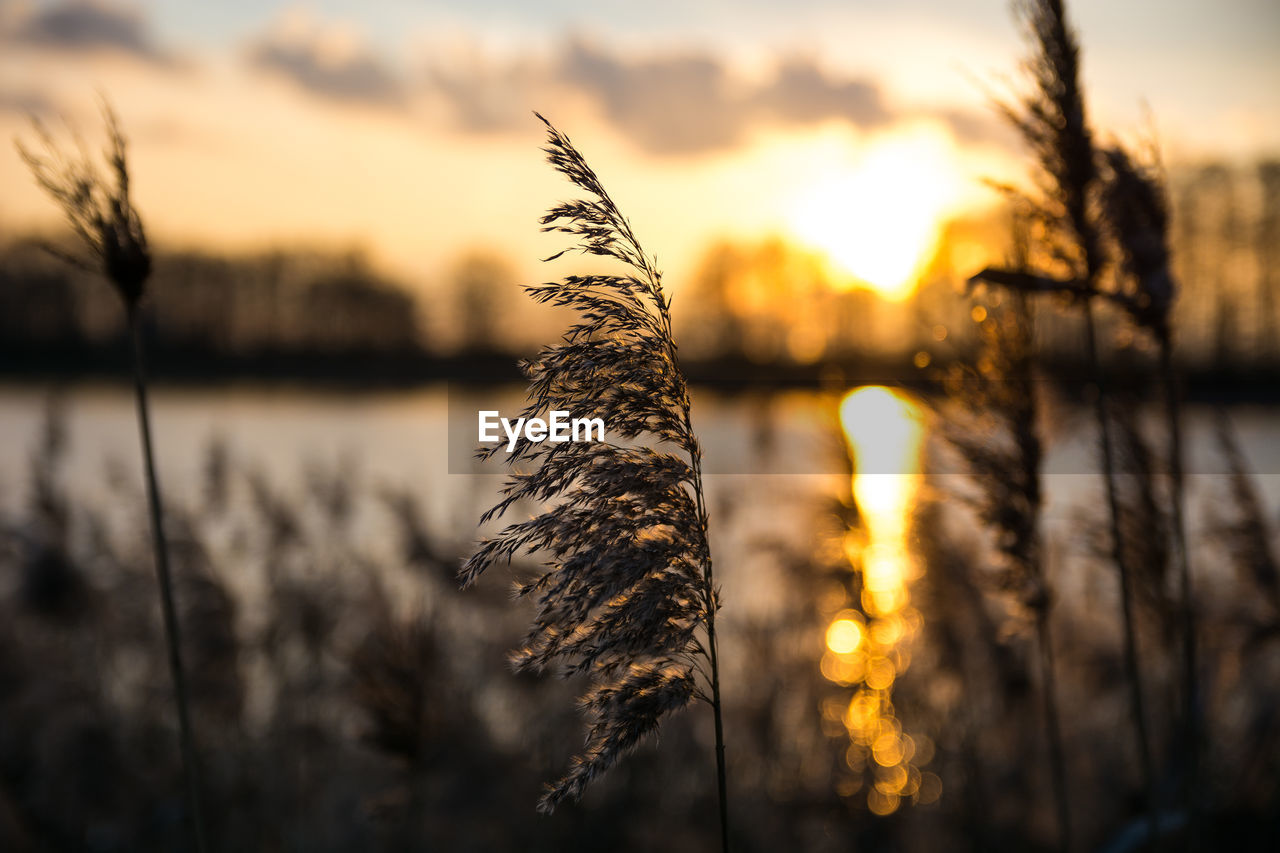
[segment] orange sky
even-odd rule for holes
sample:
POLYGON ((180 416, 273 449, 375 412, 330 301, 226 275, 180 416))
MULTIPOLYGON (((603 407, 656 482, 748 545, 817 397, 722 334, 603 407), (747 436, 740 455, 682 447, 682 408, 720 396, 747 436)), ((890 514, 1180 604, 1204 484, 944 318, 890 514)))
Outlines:
MULTIPOLYGON (((549 3, 544 21, 530 22, 514 3, 280 6, 231 2, 220 19, 198 5, 0 2, 0 137, 30 136, 27 114, 64 115, 93 139, 96 91, 108 92, 130 136, 137 199, 156 240, 244 249, 286 243, 359 246, 409 281, 430 281, 465 250, 486 245, 510 256, 526 276, 560 244, 535 228, 539 212, 569 191, 541 160, 538 108, 575 139, 665 267, 676 288, 710 239, 782 233, 821 251, 886 288, 910 274, 941 217, 990 201, 979 180, 1017 174, 1016 148, 987 107, 982 82, 1013 74, 1023 47, 1004 3, 963 2, 972 23, 947 27, 950 6, 922 3, 802 4, 801 12, 771 31, 766 6, 746 1, 739 38, 718 33, 712 9, 662 22, 663 1, 652 5, 653 21, 634 26, 621 8, 584 18, 573 4, 549 3)), ((1276 151, 1280 111, 1258 109, 1257 76, 1277 73, 1273 54, 1222 98, 1213 134, 1186 115, 1203 98, 1195 91, 1151 94, 1158 127, 1173 157, 1276 151)), ((1088 77, 1119 69, 1121 80, 1095 87, 1098 120, 1127 133, 1144 130, 1141 106, 1116 47, 1118 26, 1091 3, 1080 3, 1088 77)), ((12 148, 0 149, 0 227, 9 232, 52 226, 57 214, 37 192, 12 148)), ((1161 44, 1183 45, 1184 33, 1159 29, 1129 36, 1128 55, 1161 56, 1161 44)), ((1166 5, 1174 22, 1191 14, 1176 2, 1166 5)))

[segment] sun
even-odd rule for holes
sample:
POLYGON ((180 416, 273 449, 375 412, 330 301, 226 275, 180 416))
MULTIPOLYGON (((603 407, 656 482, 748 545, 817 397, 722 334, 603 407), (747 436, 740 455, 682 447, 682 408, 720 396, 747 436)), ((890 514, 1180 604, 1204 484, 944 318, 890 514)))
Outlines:
POLYGON ((957 209, 964 183, 951 137, 940 129, 922 126, 887 133, 875 138, 853 157, 828 169, 820 179, 796 194, 786 222, 794 240, 824 254, 835 269, 852 279, 851 285, 868 287, 887 299, 900 300, 912 294, 920 274, 935 254, 945 218, 957 209))

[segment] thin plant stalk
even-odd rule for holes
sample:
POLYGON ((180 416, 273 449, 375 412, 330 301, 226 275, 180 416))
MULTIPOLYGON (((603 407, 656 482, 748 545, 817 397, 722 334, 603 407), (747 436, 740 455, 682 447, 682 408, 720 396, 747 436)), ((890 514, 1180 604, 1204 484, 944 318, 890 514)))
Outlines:
POLYGON ((1058 705, 1055 667, 1048 606, 1037 614, 1037 640, 1039 648, 1043 710, 1049 750, 1050 766, 1060 832, 1060 847, 1066 853, 1073 851, 1071 812, 1065 765, 1065 756, 1058 705))
POLYGON ((1153 766, 1142 685, 1133 604, 1133 574, 1126 555, 1120 520, 1120 508, 1116 477, 1115 458, 1109 419, 1106 409, 1106 390, 1098 352, 1096 328, 1092 296, 1082 300, 1089 361, 1095 385, 1095 416, 1099 430, 1102 453, 1102 464, 1108 508, 1112 557, 1119 575, 1123 637, 1123 655, 1130 692, 1130 707, 1137 740, 1146 801, 1148 825, 1154 843, 1158 838, 1157 805, 1153 766))
POLYGON ((713 616, 708 621, 708 635, 710 648, 712 691, 712 705, 714 721, 720 827, 723 853, 730 853, 727 797, 727 780, 725 756, 725 747, 723 730, 718 666, 713 616))
MULTIPOLYGON (((984 351, 973 374, 957 373, 959 381, 950 394, 967 414, 950 437, 980 487, 977 505, 979 518, 992 528, 1007 566, 1001 588, 1018 591, 1019 606, 1029 612, 1034 622, 1045 741, 1048 747, 1050 779, 1060 831, 1059 848, 1069 853, 1072 848, 1071 813, 1052 644, 1051 613, 1053 602, 1040 530, 1042 445, 1037 427, 1038 395, 1034 374, 1033 314, 1027 293, 1012 291, 1008 308, 983 320, 984 351), (987 426, 968 423, 969 416, 995 414, 1011 442, 992 445, 987 426)), ((1026 233, 1022 218, 1014 217, 1015 256, 1013 266, 1019 270, 1027 268, 1026 233)))
POLYGON ((155 566, 160 595, 168 662, 178 715, 185 787, 199 853, 205 853, 207 846, 198 782, 197 757, 189 709, 190 704, 186 681, 186 672, 182 657, 180 627, 173 595, 161 496, 154 463, 140 315, 137 308, 130 308, 128 315, 129 334, 131 342, 136 408, 144 466, 155 566))
MULTIPOLYGON (((718 593, 715 589, 711 556, 709 552, 704 562, 704 596, 709 598, 705 605, 707 614, 706 625, 710 669, 711 705, 713 713, 720 830, 723 853, 730 853, 728 813, 727 779, 718 658, 718 645, 715 627, 715 614, 718 607, 718 593)), ((700 449, 693 456, 692 464, 696 507, 705 528, 708 519, 702 482, 700 449)), ((687 396, 684 405, 684 416, 686 427, 692 432, 687 396)))
POLYGON ((1199 694, 1195 611, 1185 517, 1185 485, 1184 480, 1180 404, 1172 360, 1172 336, 1166 331, 1158 335, 1159 357, 1165 400, 1165 409, 1168 437, 1168 468, 1170 480, 1170 502, 1177 562, 1182 636, 1183 690, 1183 718, 1187 766, 1184 786, 1189 819, 1191 825, 1190 844, 1193 850, 1198 846, 1198 818, 1199 806, 1196 793, 1200 768, 1200 748, 1199 694))
POLYGON ((1119 270, 1129 287, 1108 294, 1128 312, 1135 325, 1149 334, 1157 345, 1160 379, 1163 385, 1167 440, 1170 516, 1178 577, 1179 619, 1182 638, 1182 734, 1185 740, 1186 764, 1182 790, 1191 826, 1187 838, 1194 848, 1198 831, 1196 792, 1199 773, 1200 733, 1194 602, 1186 528, 1183 459, 1178 390, 1173 365, 1173 334, 1172 309, 1177 288, 1170 269, 1168 241, 1168 206, 1159 164, 1159 150, 1152 146, 1155 168, 1142 168, 1118 145, 1103 154, 1108 171, 1102 194, 1103 217, 1118 250, 1119 270))
MULTIPOLYGON (((719 605, 719 594, 714 581, 713 562, 708 548, 702 563, 703 582, 700 591, 706 613, 705 626, 707 637, 707 657, 710 669, 708 676, 711 692, 709 703, 713 713, 719 821, 722 853, 730 853, 728 813, 727 779, 718 658, 718 644, 715 626, 715 615, 719 605)), ((692 488, 696 510, 702 529, 707 530, 709 522, 702 476, 702 456, 700 444, 694 444, 689 451, 692 488)), ((668 311, 662 309, 660 313, 671 362, 678 366, 678 359, 668 311)), ((691 418, 691 403, 686 386, 681 402, 683 425, 688 435, 695 435, 691 418)))
MULTIPOLYGON (((719 605, 719 594, 714 582, 713 561, 708 547, 702 565, 704 582, 700 591, 703 598, 706 615, 707 655, 710 668, 709 678, 711 690, 710 704, 713 713, 719 820, 723 853, 730 852, 728 812, 727 778, 718 659, 718 644, 715 626, 715 615, 719 605)), ((691 480, 696 510, 703 530, 708 529, 709 522, 702 476, 702 454, 700 444, 694 444, 690 451, 691 480)), ((679 362, 672 331, 669 311, 663 310, 661 316, 671 361, 678 366, 679 362)), ((691 403, 686 386, 681 404, 683 424, 688 435, 695 435, 691 418, 691 403)))
POLYGON ((104 99, 102 109, 108 133, 108 145, 103 155, 109 176, 104 176, 99 166, 82 147, 70 155, 60 148, 49 131, 37 122, 35 127, 43 152, 32 151, 19 140, 16 147, 39 186, 61 208, 80 244, 80 253, 51 248, 52 253, 85 272, 101 274, 118 293, 125 308, 132 355, 138 424, 143 457, 156 573, 159 587, 166 648, 178 714, 186 796, 193 824, 196 850, 203 853, 208 849, 199 794, 197 762, 181 648, 178 617, 173 595, 161 499, 153 457, 139 307, 152 271, 152 257, 141 216, 132 202, 125 139, 115 114, 104 99))
MULTIPOLYGON (((1072 821, 1063 736, 1059 712, 1057 684, 1051 625, 1052 606, 1055 598, 1049 590, 1045 550, 1042 546, 1042 539, 1037 529, 1032 553, 1036 573, 1045 592, 1043 598, 1034 609, 1036 624, 1045 733, 1048 744, 1051 776, 1059 826, 1060 849, 1067 853, 1073 850, 1072 821)), ((1039 438, 1032 425, 1037 407, 1035 383, 1030 374, 1031 363, 1029 358, 1019 363, 1017 380, 1027 388, 1027 396, 1019 427, 1026 435, 1020 435, 1019 444, 1034 442, 1034 450, 1022 450, 1023 455, 1034 465, 1035 491, 1039 494, 1041 453, 1039 438)), ((1028 329, 1034 328, 1026 293, 1014 293, 1012 297, 1017 311, 1028 329)))
POLYGON ((1107 391, 1099 353, 1093 301, 1105 294, 1099 287, 1107 264, 1099 226, 1090 207, 1099 189, 1099 154, 1086 119, 1084 97, 1080 79, 1079 44, 1068 22, 1062 0, 1026 0, 1021 7, 1031 27, 1034 51, 1029 67, 1034 88, 1021 105, 1005 105, 1002 109, 1027 141, 1041 164, 1049 206, 1036 205, 1039 216, 1060 238, 1048 244, 1049 255, 1070 258, 1067 281, 1013 271, 985 269, 973 279, 1028 292, 1049 291, 1074 295, 1082 306, 1090 373, 1095 389, 1095 413, 1102 449, 1102 471, 1107 498, 1112 558, 1119 574, 1124 658, 1130 692, 1130 702, 1147 804, 1147 820, 1153 843, 1159 842, 1154 772, 1143 697, 1133 603, 1133 573, 1124 549, 1113 443, 1107 409, 1107 391))
MULTIPOLYGON (((1058 707, 1056 672, 1052 642, 1051 616, 1054 597, 1050 591, 1043 540, 1038 525, 1041 508, 1041 481, 1042 445, 1035 424, 1038 402, 1037 388, 1032 374, 1034 357, 1031 338, 1034 333, 1034 318, 1029 298, 1025 293, 1015 293, 1011 295, 1014 312, 1021 330, 1026 331, 1016 339, 1022 346, 1021 352, 1015 347, 1011 379, 1023 390, 1022 399, 1014 401, 1016 417, 1014 422, 1019 456, 1030 477, 1030 494, 1034 496, 1034 523, 1028 556, 1031 568, 1042 592, 1037 598, 1033 609, 1035 615, 1045 733, 1048 744, 1051 776, 1059 826, 1060 849, 1067 853, 1073 851, 1070 799, 1062 731, 1058 707)), ((1019 225, 1016 242, 1019 268, 1026 265, 1025 231, 1019 225)))

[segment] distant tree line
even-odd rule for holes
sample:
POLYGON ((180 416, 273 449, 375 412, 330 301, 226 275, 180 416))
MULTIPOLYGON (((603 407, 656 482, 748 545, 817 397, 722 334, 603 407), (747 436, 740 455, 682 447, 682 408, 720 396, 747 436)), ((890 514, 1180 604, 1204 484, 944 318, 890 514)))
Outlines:
MULTIPOLYGON (((392 353, 418 350, 421 345, 419 304, 409 292, 380 275, 357 253, 335 254, 277 251, 245 256, 219 256, 203 252, 183 251, 157 254, 151 310, 156 341, 163 348, 221 355, 249 356, 273 353, 392 353)), ((35 240, 22 240, 0 247, 0 345, 11 351, 105 345, 124 334, 123 321, 112 294, 61 262, 35 240)))
MULTIPOLYGON (((415 376, 441 358, 480 373, 535 352, 538 337, 558 323, 553 309, 531 307, 518 293, 525 280, 496 250, 462 250, 440 278, 419 291, 393 281, 359 253, 298 250, 231 256, 201 250, 157 253, 151 335, 169 357, 198 356, 215 372, 234 359, 282 358, 321 374, 355 353, 419 366, 408 369, 415 376)), ((972 353, 976 345, 965 301, 952 298, 965 279, 1007 242, 1008 225, 999 213, 949 222, 914 294, 900 302, 889 302, 847 280, 816 256, 780 238, 710 244, 690 277, 673 282, 673 315, 687 359, 711 365, 752 365, 900 364, 908 371, 943 364, 972 353)), ((1180 358, 1192 372, 1245 374, 1280 368, 1280 256, 1280 161, 1268 160, 1242 167, 1214 163, 1177 169, 1170 175, 1175 275, 1183 290, 1177 301, 1180 358)), ((0 245, 0 366, 12 375, 55 355, 107 348, 125 332, 111 297, 28 238, 0 245)), ((1055 312, 1040 312, 1036 330, 1048 364, 1078 364, 1083 348, 1078 327, 1055 312)), ((1103 313, 1100 330, 1125 342, 1126 325, 1103 313)))
MULTIPOLYGON (((868 291, 851 287, 817 257, 779 239, 752 244, 724 242, 709 248, 687 291, 677 291, 675 312, 690 351, 703 358, 743 357, 753 360, 841 361, 880 354, 909 360, 924 352, 930 362, 949 360, 974 348, 968 305, 952 296, 964 280, 1007 243, 1007 225, 998 214, 956 220, 946 225, 935 256, 923 272, 916 292, 901 303, 884 302, 868 291)), ((1243 369, 1280 364, 1280 160, 1265 160, 1242 168, 1215 162, 1176 170, 1171 175, 1175 276, 1184 290, 1178 299, 1180 350, 1188 365, 1199 370, 1243 369)), ((1050 359, 1068 363, 1079 359, 1083 345, 1077 324, 1053 311, 1037 316, 1037 335, 1050 359)), ((1101 318, 1105 330, 1124 336, 1124 324, 1101 318)))

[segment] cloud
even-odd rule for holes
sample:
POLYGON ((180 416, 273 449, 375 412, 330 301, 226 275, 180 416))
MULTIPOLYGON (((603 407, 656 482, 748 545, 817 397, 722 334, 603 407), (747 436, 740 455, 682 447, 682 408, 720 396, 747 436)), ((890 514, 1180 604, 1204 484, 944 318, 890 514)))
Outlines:
MULTIPOLYGON (((588 102, 630 142, 651 154, 676 156, 710 153, 738 146, 760 127, 801 126, 836 120, 869 130, 909 116, 889 103, 876 80, 828 72, 813 56, 783 57, 764 79, 744 81, 715 52, 690 50, 634 58, 579 37, 565 40, 547 56, 517 55, 493 59, 456 42, 441 48, 425 72, 411 75, 382 60, 350 26, 318 21, 308 12, 296 9, 276 19, 266 33, 249 43, 245 53, 249 66, 284 78, 313 96, 339 103, 408 110, 421 97, 442 105, 459 130, 474 133, 499 133, 526 126, 531 111, 564 102, 588 102)), ((986 118, 957 111, 934 110, 926 114, 946 123, 964 141, 989 141, 994 135, 986 118)))
POLYGON ((168 57, 159 48, 151 36, 145 20, 139 11, 108 5, 91 0, 69 0, 25 13, 19 8, 10 18, 3 34, 4 41, 45 49, 67 51, 114 51, 157 62, 168 62, 168 57))
POLYGON ((873 82, 853 79, 832 79, 811 60, 793 57, 781 64, 772 80, 757 91, 753 103, 784 122, 801 124, 818 122, 834 118, 843 119, 861 127, 873 127, 887 122, 892 116, 884 103, 880 90, 873 82))
POLYGON ((728 147, 739 141, 751 119, 752 105, 735 90, 725 68, 713 57, 703 54, 684 54, 629 62, 577 40, 570 42, 559 57, 555 74, 564 83, 592 96, 609 119, 633 141, 656 153, 689 153, 728 147))
POLYGON ((546 92, 550 83, 545 66, 528 60, 518 59, 502 64, 456 57, 447 64, 439 63, 428 71, 424 85, 444 101, 456 122, 466 130, 476 132, 500 132, 518 127, 529 119, 533 105, 546 100, 546 92))
POLYGON ((32 91, 0 91, 0 113, 13 113, 25 116, 46 117, 55 113, 55 107, 52 101, 43 94, 32 91))
POLYGON ((280 20, 268 34, 250 45, 247 55, 249 64, 253 67, 283 76, 312 95, 341 102, 391 106, 401 103, 405 95, 405 83, 390 69, 378 60, 372 51, 351 31, 340 26, 321 27, 304 14, 294 14, 280 20))
MULTIPOLYGON (((726 149, 743 142, 751 130, 763 126, 804 126, 837 119, 863 129, 877 128, 908 115, 906 110, 891 108, 876 80, 830 74, 814 58, 793 56, 780 61, 770 76, 750 84, 737 79, 721 59, 708 52, 687 52, 637 59, 627 58, 578 38, 565 42, 550 60, 537 64, 525 59, 500 65, 436 68, 429 82, 450 104, 455 118, 466 130, 485 132, 507 129, 525 120, 529 111, 569 92, 587 96, 606 119, 635 144, 652 153, 663 155, 699 154, 726 149)), ((960 140, 979 142, 998 138, 988 117, 951 110, 923 111, 948 125, 960 140)))

